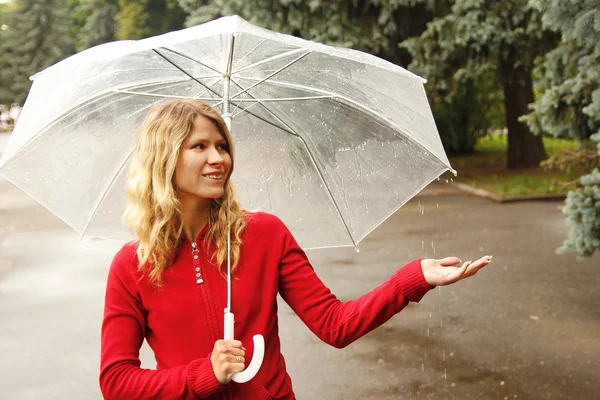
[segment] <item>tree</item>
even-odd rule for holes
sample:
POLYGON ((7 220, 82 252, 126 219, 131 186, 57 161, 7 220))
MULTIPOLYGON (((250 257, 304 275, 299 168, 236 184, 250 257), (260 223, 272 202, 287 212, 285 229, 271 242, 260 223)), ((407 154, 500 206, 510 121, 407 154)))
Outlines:
POLYGON ((177 0, 118 0, 119 10, 115 17, 117 24, 116 38, 121 39, 139 39, 148 37, 183 28, 187 14, 180 8, 177 0))
POLYGON ((327 44, 353 48, 373 54, 399 65, 406 66, 410 61, 410 54, 397 44, 408 37, 418 35, 425 29, 427 23, 432 20, 435 14, 444 11, 444 5, 448 1, 422 0, 306 0, 179 0, 180 6, 190 14, 185 25, 191 26, 200 24, 225 15, 237 14, 252 23, 268 29, 327 44))
MULTIPOLYGON (((555 136, 575 138, 584 141, 598 141, 596 149, 600 158, 600 63, 600 3, 596 0, 537 0, 530 3, 543 13, 542 21, 545 28, 554 30, 560 34, 561 42, 538 63, 539 86, 543 93, 531 106, 531 113, 523 118, 533 131, 548 133, 555 136)), ((558 252, 575 251, 581 256, 590 256, 600 249, 600 170, 595 168, 579 179, 579 185, 569 192, 563 210, 570 227, 569 235, 558 252)))
POLYGON ((534 60, 555 42, 555 37, 547 30, 542 28, 541 13, 528 4, 526 0, 455 0, 450 13, 442 18, 437 18, 428 25, 427 29, 419 38, 406 41, 404 45, 410 50, 414 60, 409 67, 432 81, 433 90, 449 101, 471 80, 477 81, 492 70, 497 73, 503 89, 505 121, 508 132, 507 168, 536 167, 546 156, 541 137, 533 134, 526 124, 519 121, 519 117, 528 113, 528 104, 534 101, 531 76, 534 60))
POLYGON ((598 42, 600 35, 600 2, 593 0, 538 0, 529 2, 542 13, 544 29, 556 31, 562 40, 537 63, 538 88, 543 93, 530 107, 532 112, 522 118, 535 133, 547 133, 557 137, 572 138, 584 141, 589 139, 592 134, 600 129, 600 76, 597 71, 600 59, 600 46, 598 42))
POLYGON ((69 35, 70 22, 66 0, 16 0, 17 11, 13 14, 9 24, 10 28, 7 40, 2 45, 5 55, 9 59, 7 71, 10 76, 9 90, 14 94, 14 100, 23 104, 31 85, 29 77, 73 53, 73 47, 69 35))
POLYGON ((0 104, 9 104, 15 101, 15 95, 10 86, 12 79, 11 80, 10 65, 9 46, 7 43, 10 33, 11 27, 12 15, 15 10, 15 3, 0 3, 0 104))
POLYGON ((75 43, 76 50, 79 51, 101 44, 115 40, 117 26, 115 18, 119 10, 117 0, 69 0, 71 5, 71 13, 73 24, 73 31, 72 36, 75 43))

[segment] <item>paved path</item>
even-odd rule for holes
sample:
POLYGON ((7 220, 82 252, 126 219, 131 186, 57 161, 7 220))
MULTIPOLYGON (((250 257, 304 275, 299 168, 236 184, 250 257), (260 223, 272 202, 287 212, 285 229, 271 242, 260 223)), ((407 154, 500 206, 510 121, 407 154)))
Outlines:
MULTIPOLYGON (((280 331, 282 346, 298 399, 395 399, 595 399, 600 391, 600 294, 598 290, 600 255, 579 263, 573 254, 558 256, 553 252, 567 234, 563 216, 556 209, 562 202, 523 202, 504 205, 460 194, 439 181, 406 205, 363 241, 358 254, 348 249, 310 251, 309 256, 321 278, 342 299, 353 299, 381 283, 403 263, 419 257, 440 257, 453 254, 466 260, 493 253, 495 262, 471 280, 430 292, 419 305, 411 305, 388 323, 343 350, 331 348, 317 340, 284 303, 280 304, 280 331)), ((101 399, 97 383, 99 359, 99 337, 106 274, 109 264, 120 242, 81 240, 66 225, 5 180, 0 183, 0 395, 1 399, 101 399)), ((152 354, 144 347, 142 353, 143 366, 153 368, 152 354)))

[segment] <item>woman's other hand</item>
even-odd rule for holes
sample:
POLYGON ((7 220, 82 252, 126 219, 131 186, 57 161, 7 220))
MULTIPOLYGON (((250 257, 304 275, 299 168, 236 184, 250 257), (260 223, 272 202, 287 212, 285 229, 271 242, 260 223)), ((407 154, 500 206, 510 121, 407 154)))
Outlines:
POLYGON ((485 256, 473 262, 468 261, 459 266, 454 266, 460 264, 461 260, 456 257, 447 257, 439 260, 431 259, 426 259, 421 261, 421 265, 424 276, 427 283, 433 286, 439 286, 448 285, 473 275, 482 268, 491 262, 493 256, 485 256))
POLYGON ((231 381, 234 374, 245 370, 245 349, 242 345, 242 342, 237 340, 219 340, 215 342, 210 359, 214 373, 219 382, 224 385, 229 383, 231 381))

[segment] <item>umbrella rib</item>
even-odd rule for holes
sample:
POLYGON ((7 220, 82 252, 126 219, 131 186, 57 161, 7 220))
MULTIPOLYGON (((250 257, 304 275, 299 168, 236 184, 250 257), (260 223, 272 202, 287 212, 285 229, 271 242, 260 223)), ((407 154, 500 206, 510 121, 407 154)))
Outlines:
POLYGON ((222 96, 211 88, 207 86, 203 83, 191 75, 176 64, 171 60, 162 54, 157 50, 156 49, 152 49, 152 50, 165 60, 171 64, 176 68, 193 80, 199 84, 204 87, 209 91, 213 93, 220 98, 222 98, 222 96))
POLYGON ((307 96, 305 97, 301 97, 279 98, 274 98, 258 99, 254 98, 250 99, 238 99, 232 101, 234 102, 268 102, 291 101, 310 100, 321 99, 325 99, 334 98, 334 96, 307 96))
POLYGON ((155 97, 167 98, 182 99, 195 99, 208 101, 215 100, 214 98, 202 98, 185 96, 167 95, 163 94, 139 92, 124 90, 116 90, 113 92, 118 93, 129 94, 142 96, 155 97))
MULTIPOLYGON (((268 58, 257 62, 253 64, 251 64, 232 72, 232 75, 251 68, 282 58, 284 58, 295 53, 306 51, 307 50, 303 48, 299 48, 274 56, 268 58)), ((260 44, 263 42, 259 43, 260 44)))
POLYGON ((327 191, 344 226, 352 242, 355 249, 359 249, 358 248, 357 244, 344 218, 336 200, 331 191, 329 186, 326 181, 324 176, 315 159, 311 151, 306 142, 302 136, 298 135, 304 146, 323 184, 327 191))
MULTIPOLYGON (((299 135, 287 124, 283 121, 267 107, 259 101, 256 102, 261 105, 265 110, 279 122, 285 126, 286 130, 276 125, 271 122, 259 117, 256 115, 246 110, 250 107, 246 107, 244 111, 255 117, 260 119, 286 132, 295 136, 299 137, 299 135)), ((242 87, 239 83, 232 79, 232 80, 237 86, 242 87)), ((256 100, 252 94, 246 93, 249 96, 254 100, 256 100)))
POLYGON ((268 80, 272 77, 294 64, 312 52, 313 51, 308 51, 306 52, 279 69, 264 78, 263 78, 249 87, 237 93, 230 97, 230 99, 232 99, 244 93, 246 93, 253 88, 258 85, 268 80))
POLYGON ((96 204, 80 237, 83 238, 92 220, 100 206, 100 205, 106 196, 113 183, 119 175, 127 161, 129 160, 135 149, 133 147, 120 165, 116 172, 113 176, 103 192, 102 195, 96 204))
POLYGON ((162 47, 160 48, 166 50, 183 58, 196 63, 202 66, 215 72, 221 76, 223 75, 223 73, 191 57, 174 50, 166 47, 162 47))
MULTIPOLYGON (((245 59, 247 56, 253 52, 260 46, 265 42, 268 40, 265 38, 264 38, 251 49, 248 51, 247 51, 245 55, 236 60, 238 63, 245 59)), ((252 64, 241 69, 244 69, 253 65, 257 64, 259 63, 254 63, 256 64, 252 64)), ((232 72, 232 74, 234 73, 236 72, 232 72)))
MULTIPOLYGON (((167 98, 186 99, 194 99, 206 101, 213 101, 216 99, 212 98, 204 97, 199 97, 197 96, 203 92, 201 91, 196 95, 191 97, 187 96, 168 95, 164 94, 154 93, 141 92, 133 91, 125 89, 116 89, 112 92, 117 93, 131 94, 135 95, 167 98)), ((218 83, 221 79, 220 77, 212 84, 218 83)), ((212 78, 217 78, 216 76, 212 78)), ((139 86, 140 88, 144 86, 139 86)))

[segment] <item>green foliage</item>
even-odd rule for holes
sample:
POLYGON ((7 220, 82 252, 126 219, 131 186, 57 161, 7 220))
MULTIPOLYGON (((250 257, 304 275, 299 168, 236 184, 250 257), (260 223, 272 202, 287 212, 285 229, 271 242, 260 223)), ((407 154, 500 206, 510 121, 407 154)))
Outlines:
POLYGON ((453 94, 452 101, 445 99, 439 99, 432 103, 433 112, 441 139, 445 149, 452 154, 461 154, 472 153, 479 138, 487 135, 488 131, 494 129, 501 129, 503 125, 502 93, 496 74, 488 73, 478 81, 468 80, 453 94))
POLYGON ((118 0, 119 10, 115 17, 117 24, 116 37, 119 39, 140 39, 183 28, 186 15, 183 9, 179 7, 177 0, 118 0))
POLYGON ((535 57, 548 47, 548 34, 542 27, 540 13, 527 4, 527 0, 512 0, 499 2, 492 0, 456 0, 449 14, 441 18, 437 18, 428 25, 426 31, 419 37, 405 41, 402 45, 414 56, 410 68, 428 79, 433 96, 440 96, 450 101, 466 81, 478 79, 491 71, 502 73, 499 69, 503 62, 507 62, 515 69, 520 68, 531 70, 535 57))
POLYGON ((12 16, 16 8, 16 3, 4 3, 0 4, 0 26, 5 26, 5 29, 0 29, 0 104, 12 103, 14 101, 15 97, 14 91, 10 87, 12 80, 11 68, 7 54, 8 49, 11 48, 7 44, 8 39, 10 36, 10 27, 12 19, 12 16))
POLYGON ((29 77, 73 53, 73 47, 69 36, 70 22, 66 0, 48 0, 44 1, 28 0, 18 0, 16 3, 17 11, 11 16, 7 38, 2 44, 2 68, 7 75, 8 81, 4 80, 6 76, 2 78, 3 83, 7 85, 0 94, 0 98, 13 97, 9 100, 23 103, 31 85, 29 77))
POLYGON ((558 137, 566 137, 586 140, 595 132, 600 132, 600 57, 600 3, 596 0, 531 0, 531 4, 543 12, 543 28, 555 30, 561 37, 560 43, 537 62, 536 71, 540 93, 535 103, 530 106, 532 112, 523 118, 534 132, 543 132, 558 137))
POLYGON ((117 0, 70 0, 77 4, 72 7, 71 15, 73 20, 77 27, 74 37, 77 51, 79 51, 101 44, 115 40, 115 36, 117 27, 115 17, 119 10, 117 0))
POLYGON ((421 0, 307 0, 178 0, 181 7, 190 14, 186 22, 187 26, 197 25, 224 15, 239 15, 252 23, 268 29, 331 45, 349 47, 371 53, 400 65, 407 65, 411 59, 405 49, 398 47, 398 43, 408 37, 418 35, 424 30, 426 25, 447 1, 421 0))
MULTIPOLYGON (((553 42, 553 36, 542 28, 542 14, 525 0, 455 0, 448 15, 432 20, 420 37, 406 40, 402 44, 414 58, 409 68, 428 79, 427 90, 432 102, 437 105, 436 121, 443 125, 448 113, 455 114, 451 124, 464 120, 456 110, 461 108, 457 103, 465 102, 465 87, 483 88, 490 75, 496 74, 495 80, 501 83, 504 92, 501 96, 497 92, 484 102, 495 101, 496 106, 501 98, 505 105, 506 117, 503 125, 507 126, 509 135, 515 138, 508 154, 509 167, 529 166, 544 158, 542 142, 529 139, 530 134, 515 118, 527 112, 527 99, 533 96, 531 84, 531 72, 535 57, 543 53, 553 42), (438 104, 447 104, 441 111, 438 104), (527 150, 520 148, 526 144, 527 150)), ((485 122, 471 117, 479 123, 456 125, 455 131, 465 136, 461 142, 471 144, 485 122)), ((496 112, 491 126, 497 125, 496 112)), ((483 98, 487 96, 487 92, 482 92, 483 98)))
POLYGON ((582 164, 589 173, 580 178, 576 189, 569 192, 563 211, 570 226, 570 232, 559 252, 573 251, 578 252, 581 257, 591 256, 595 251, 600 249, 600 173, 598 168, 600 149, 600 66, 600 3, 596 0, 531 0, 530 3, 543 13, 543 24, 546 29, 551 29, 560 34, 561 41, 555 48, 540 59, 537 65, 538 86, 541 94, 530 107, 531 113, 521 118, 536 132, 544 132, 557 137, 566 137, 578 139, 584 143, 580 150, 549 161, 551 166, 566 169, 577 163, 582 164), (598 142, 595 149, 597 154, 592 153, 586 143, 589 140, 598 142))
POLYGON ((123 40, 132 40, 141 39, 149 35, 149 25, 148 23, 150 18, 149 12, 146 10, 147 0, 119 0, 119 6, 120 10, 115 17, 118 27, 116 33, 116 38, 123 40))
POLYGON ((559 253, 574 251, 578 252, 580 257, 588 257, 594 254, 595 251, 600 250, 600 171, 597 167, 589 174, 581 177, 579 188, 568 193, 565 204, 562 211, 567 217, 567 222, 570 228, 569 236, 557 251, 559 253))

